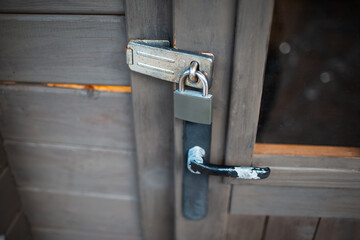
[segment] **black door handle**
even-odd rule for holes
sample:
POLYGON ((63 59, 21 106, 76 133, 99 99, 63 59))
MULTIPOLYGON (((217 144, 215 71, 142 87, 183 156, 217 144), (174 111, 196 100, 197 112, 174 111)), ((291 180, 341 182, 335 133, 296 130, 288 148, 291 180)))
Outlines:
POLYGON ((195 146, 190 148, 188 152, 187 167, 189 171, 195 174, 217 175, 218 176, 231 177, 241 179, 263 179, 267 178, 270 174, 270 168, 266 167, 262 168, 263 167, 252 167, 230 166, 226 166, 216 165, 208 163, 204 163, 203 157, 205 156, 205 150, 199 146, 195 146))

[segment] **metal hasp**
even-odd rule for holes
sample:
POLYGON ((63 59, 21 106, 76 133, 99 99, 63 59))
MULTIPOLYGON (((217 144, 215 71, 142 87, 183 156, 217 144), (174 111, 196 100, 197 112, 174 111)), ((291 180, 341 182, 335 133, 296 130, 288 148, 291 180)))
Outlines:
MULTIPOLYGON (((160 79, 172 82, 178 83, 181 76, 189 67, 193 62, 197 62, 196 66, 201 73, 205 75, 208 81, 209 87, 211 86, 212 77, 213 73, 214 57, 212 53, 198 53, 170 48, 170 42, 166 40, 130 40, 127 46, 126 55, 127 63, 132 71, 138 72, 147 75, 160 79)), ((187 78, 184 85, 200 89, 202 85, 200 81, 191 81, 187 78)))
POLYGON ((224 166, 216 165, 208 163, 204 163, 205 151, 202 147, 195 146, 188 150, 187 167, 189 171, 195 174, 218 175, 216 176, 231 177, 241 179, 263 179, 267 178, 270 174, 270 168, 266 167, 262 168, 258 167, 224 166))

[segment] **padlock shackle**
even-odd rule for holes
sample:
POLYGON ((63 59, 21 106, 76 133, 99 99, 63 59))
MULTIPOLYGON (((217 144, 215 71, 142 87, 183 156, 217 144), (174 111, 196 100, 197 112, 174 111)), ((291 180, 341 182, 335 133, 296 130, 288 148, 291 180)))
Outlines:
MULTIPOLYGON (((202 83, 203 95, 204 96, 208 95, 208 82, 206 77, 202 72, 198 71, 196 73, 197 78, 200 79, 201 83, 202 83)), ((185 88, 185 80, 190 74, 190 70, 186 70, 181 76, 179 82, 179 90, 180 92, 184 92, 185 88)))

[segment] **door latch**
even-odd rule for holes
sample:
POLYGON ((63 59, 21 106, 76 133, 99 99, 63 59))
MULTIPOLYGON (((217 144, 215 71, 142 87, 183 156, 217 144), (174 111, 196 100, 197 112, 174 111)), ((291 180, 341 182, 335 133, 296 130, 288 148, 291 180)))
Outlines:
POLYGON ((270 174, 270 168, 266 167, 262 168, 263 167, 255 167, 233 166, 226 166, 216 165, 208 163, 204 163, 205 150, 199 146, 195 146, 188 150, 187 167, 189 171, 195 174, 200 174, 213 175, 227 177, 231 177, 241 179, 263 179, 267 178, 270 174))
POLYGON ((231 166, 222 166, 210 164, 210 155, 212 124, 212 95, 208 94, 208 90, 211 86, 213 72, 214 56, 209 53, 196 53, 170 48, 170 41, 160 40, 132 40, 128 43, 126 52, 127 62, 131 70, 160 79, 175 83, 179 83, 179 89, 174 92, 174 108, 175 118, 183 120, 183 154, 184 158, 183 185, 183 215, 187 218, 193 220, 199 220, 205 217, 207 213, 207 205, 208 175, 213 175, 243 179, 263 179, 268 177, 270 173, 270 168, 231 166), (189 89, 185 91, 185 86, 189 86, 195 88, 204 90, 202 92, 189 89))

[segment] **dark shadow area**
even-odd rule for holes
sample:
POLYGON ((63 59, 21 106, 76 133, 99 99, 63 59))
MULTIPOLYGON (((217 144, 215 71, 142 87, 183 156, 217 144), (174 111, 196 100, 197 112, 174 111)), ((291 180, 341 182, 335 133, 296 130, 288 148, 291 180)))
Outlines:
POLYGON ((335 0, 325 1, 298 0, 292 1, 278 0, 275 5, 264 84, 257 138, 257 142, 266 143, 301 144, 343 146, 355 146, 360 147, 360 15, 360 2, 335 0))

